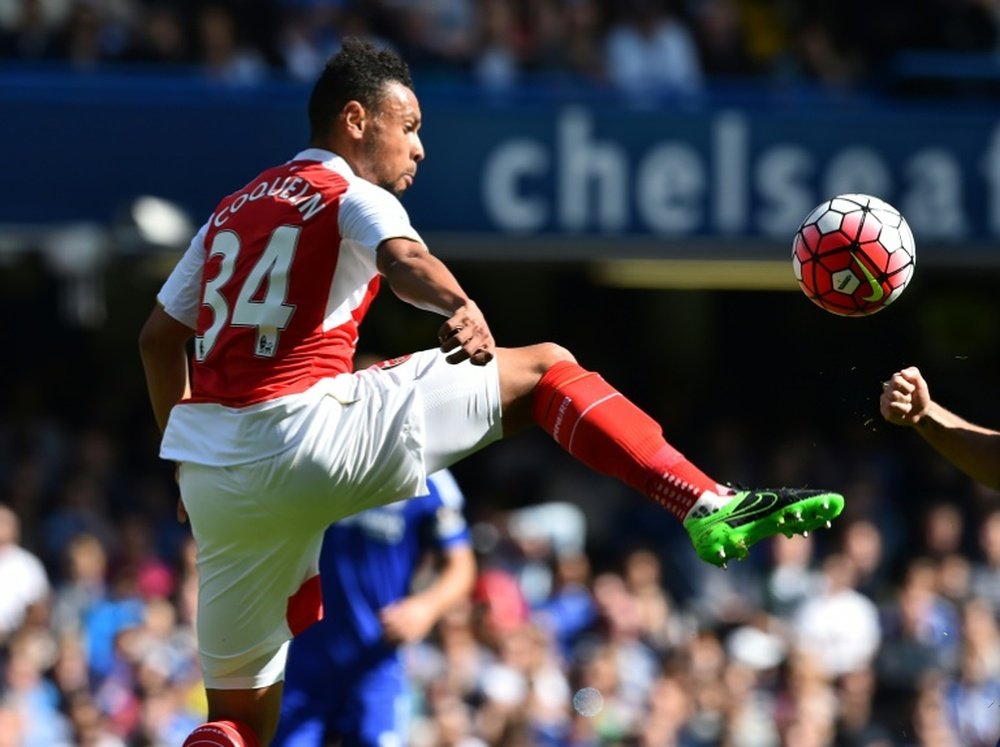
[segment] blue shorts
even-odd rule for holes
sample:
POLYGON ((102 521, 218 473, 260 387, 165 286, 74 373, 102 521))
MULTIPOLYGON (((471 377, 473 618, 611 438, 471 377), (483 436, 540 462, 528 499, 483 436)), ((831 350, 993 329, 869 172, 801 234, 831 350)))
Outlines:
POLYGON ((390 657, 363 672, 334 666, 324 656, 290 657, 287 671, 278 730, 271 747, 316 747, 336 743, 349 747, 404 747, 408 742, 410 703, 408 685, 398 657, 390 657))

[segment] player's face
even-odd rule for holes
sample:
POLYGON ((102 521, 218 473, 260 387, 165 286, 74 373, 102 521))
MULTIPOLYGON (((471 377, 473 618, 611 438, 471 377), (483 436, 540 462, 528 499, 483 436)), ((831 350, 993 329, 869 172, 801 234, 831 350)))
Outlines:
POLYGON ((411 186, 415 177, 417 165, 424 157, 424 150, 418 134, 421 123, 421 115, 418 102, 412 90, 397 82, 387 86, 385 95, 364 133, 365 164, 359 174, 398 196, 411 186))

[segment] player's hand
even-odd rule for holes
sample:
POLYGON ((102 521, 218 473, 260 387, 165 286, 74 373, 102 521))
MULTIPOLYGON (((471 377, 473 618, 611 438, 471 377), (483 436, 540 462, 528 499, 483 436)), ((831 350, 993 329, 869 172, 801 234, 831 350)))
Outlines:
POLYGON ((931 400, 928 385, 917 367, 907 367, 893 374, 887 381, 883 382, 879 405, 881 413, 885 420, 893 424, 907 426, 914 426, 930 408, 931 400))
POLYGON ((440 328, 438 333, 441 351, 449 354, 446 360, 453 364, 469 360, 475 365, 485 365, 495 357, 496 347, 493 337, 482 313, 474 302, 470 301, 456 310, 452 315, 440 328))
POLYGON ((429 634, 435 623, 436 619, 432 606, 417 596, 410 596, 402 599, 380 610, 380 619, 383 629, 383 635, 388 642, 395 645, 400 645, 421 640, 429 634))

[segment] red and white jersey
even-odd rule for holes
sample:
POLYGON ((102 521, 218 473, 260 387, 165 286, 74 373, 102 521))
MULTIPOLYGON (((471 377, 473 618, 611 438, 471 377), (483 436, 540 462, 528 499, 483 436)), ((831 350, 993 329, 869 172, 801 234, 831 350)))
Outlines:
POLYGON ((209 403, 238 408, 305 391, 321 379, 352 370, 359 325, 380 285, 375 252, 381 241, 399 236, 422 242, 399 201, 391 193, 355 175, 345 160, 326 150, 307 149, 288 162, 265 171, 240 190, 222 200, 161 289, 157 299, 169 315, 196 330, 190 403, 209 403))

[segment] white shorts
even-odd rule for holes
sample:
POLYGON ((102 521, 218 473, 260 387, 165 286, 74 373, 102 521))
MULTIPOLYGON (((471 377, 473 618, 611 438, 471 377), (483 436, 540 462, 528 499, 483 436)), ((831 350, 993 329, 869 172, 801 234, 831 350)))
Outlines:
POLYGON ((197 632, 206 687, 219 689, 260 688, 282 680, 289 638, 319 618, 318 562, 324 530, 334 521, 371 507, 426 493, 426 474, 442 469, 501 437, 499 378, 496 365, 449 364, 438 350, 414 354, 389 368, 373 368, 320 381, 307 392, 241 410, 202 403, 175 406, 160 455, 180 462, 180 488, 198 549, 199 590, 197 632))

